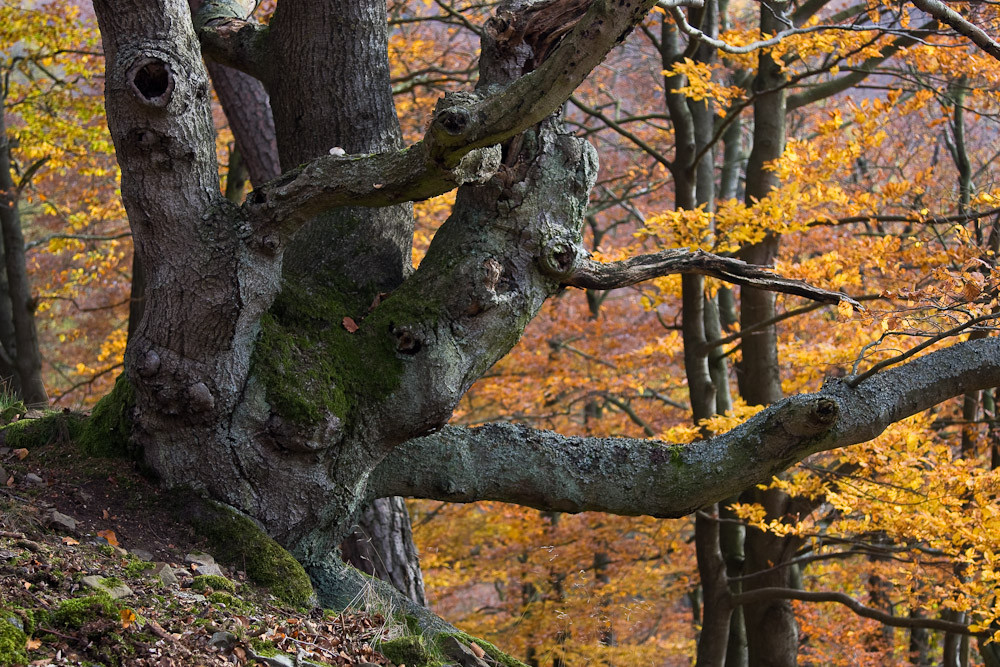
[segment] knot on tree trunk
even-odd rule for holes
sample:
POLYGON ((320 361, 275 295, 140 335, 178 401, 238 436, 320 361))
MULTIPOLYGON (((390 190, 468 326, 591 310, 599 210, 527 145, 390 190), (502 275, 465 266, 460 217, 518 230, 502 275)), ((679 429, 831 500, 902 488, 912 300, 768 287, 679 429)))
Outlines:
POLYGON ((771 414, 763 431, 764 435, 758 455, 768 458, 781 459, 793 452, 802 452, 804 440, 820 438, 834 426, 840 415, 840 407, 836 399, 824 396, 812 396, 802 400, 790 399, 771 414))
POLYGON ((131 90, 140 103, 155 108, 165 108, 170 102, 175 85, 174 75, 169 64, 157 57, 144 57, 136 61, 130 68, 127 74, 127 79, 131 90))
POLYGON ((548 244, 543 248, 538 260, 542 272, 546 275, 561 281, 568 276, 573 274, 577 266, 580 248, 574 243, 568 240, 556 240, 548 244))

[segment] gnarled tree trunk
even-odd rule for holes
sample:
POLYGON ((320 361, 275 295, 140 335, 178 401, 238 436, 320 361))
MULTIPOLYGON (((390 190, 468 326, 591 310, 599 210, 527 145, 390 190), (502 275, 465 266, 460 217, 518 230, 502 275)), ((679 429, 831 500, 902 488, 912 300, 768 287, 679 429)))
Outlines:
POLYGON ((122 195, 146 281, 144 313, 127 345, 124 380, 132 389, 111 395, 131 420, 130 442, 168 485, 188 485, 250 516, 308 567, 324 604, 341 604, 359 584, 333 555, 362 507, 377 498, 405 495, 448 500, 506 500, 548 511, 594 510, 679 517, 764 480, 811 453, 871 439, 888 425, 954 395, 1000 384, 1000 343, 996 338, 961 343, 857 383, 832 383, 819 393, 782 400, 738 428, 687 448, 627 439, 575 438, 509 425, 465 429, 443 426, 467 388, 512 347, 547 298, 568 287, 608 289, 671 273, 694 273, 835 302, 841 298, 733 259, 671 249, 604 265, 590 260, 580 238, 587 199, 597 172, 596 152, 586 141, 565 133, 554 111, 655 3, 651 0, 580 3, 512 1, 485 26, 478 88, 441 99, 420 143, 401 148, 387 75, 385 5, 369 0, 322 3, 282 0, 268 28, 244 19, 238 2, 212 1, 193 20, 185 0, 94 0, 106 54, 107 117, 122 169, 122 195), (239 207, 220 194, 204 55, 261 79, 271 98, 282 176, 255 189, 239 207), (418 270, 408 272, 412 220, 406 203, 459 188, 452 214, 439 230, 418 270))

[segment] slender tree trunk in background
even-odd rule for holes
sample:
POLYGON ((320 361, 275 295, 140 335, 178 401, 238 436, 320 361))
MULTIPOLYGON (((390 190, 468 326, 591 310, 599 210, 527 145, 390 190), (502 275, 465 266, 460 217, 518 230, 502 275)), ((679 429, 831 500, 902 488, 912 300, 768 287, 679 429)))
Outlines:
MULTIPOLYGON (((745 558, 744 548, 745 528, 730 509, 731 504, 738 501, 738 497, 734 496, 720 504, 720 543, 730 584, 730 591, 733 596, 741 592, 743 584, 733 580, 743 574, 745 558)), ((742 147, 742 123, 738 119, 730 123, 723 135, 723 162, 719 182, 719 199, 724 200, 738 198, 740 194, 740 176, 744 170, 746 159, 742 147)), ((726 667, 748 667, 748 652, 746 628, 742 605, 734 607, 730 620, 730 633, 726 656, 726 667)), ((719 286, 714 305, 719 327, 706 325, 710 338, 716 340, 722 338, 723 331, 731 332, 738 321, 738 313, 733 290, 726 286, 719 286)), ((713 378, 725 376, 725 382, 717 381, 717 410, 721 413, 731 409, 731 399, 728 377, 728 363, 721 347, 714 347, 710 357, 713 378)), ((720 30, 726 26, 726 9, 729 4, 720 2, 720 30)))
MULTIPOLYGON (((776 174, 765 168, 766 163, 779 158, 785 149, 786 107, 783 72, 767 51, 760 54, 758 70, 752 86, 755 94, 753 142, 747 165, 745 200, 749 206, 781 185, 776 174)), ((791 604, 786 600, 774 599, 747 605, 744 609, 748 646, 749 666, 754 667, 790 667, 797 664, 798 630, 791 604)), ((768 405, 782 399, 778 360, 776 327, 771 325, 742 338, 742 359, 737 368, 740 393, 749 405, 768 405)), ((745 571, 751 578, 744 583, 745 589, 775 586, 788 588, 792 584, 789 568, 771 569, 795 552, 789 540, 749 528, 745 542, 746 556, 745 571)), ((743 287, 741 291, 741 329, 745 331, 775 316, 775 294, 743 287)), ((782 492, 770 490, 762 493, 754 488, 746 492, 747 499, 763 503, 769 519, 783 517, 791 504, 790 499, 782 492)), ((741 251, 740 256, 745 261, 767 265, 772 264, 778 251, 779 237, 770 233, 762 241, 741 251)), ((783 21, 788 3, 765 0, 761 5, 761 34, 771 34, 788 26, 783 21)))
POLYGON ((987 429, 986 433, 990 464, 991 470, 1000 467, 1000 421, 997 416, 997 395, 998 389, 983 390, 983 405, 984 415, 987 420, 987 429))
MULTIPOLYGON (((882 611, 890 615, 893 613, 891 593, 892 585, 881 576, 873 573, 869 575, 866 582, 869 601, 868 606, 882 611)), ((882 624, 877 630, 868 634, 866 640, 869 646, 869 651, 873 654, 882 653, 895 646, 894 628, 882 624)), ((875 556, 869 556, 869 562, 883 561, 886 559, 875 556)))
MULTIPOLYGON (((0 387, 21 397, 21 386, 17 369, 14 364, 17 351, 14 332, 12 307, 10 299, 9 287, 5 271, 0 271, 0 387)), ((3 250, 2 235, 0 235, 0 256, 3 256, 3 250)))
MULTIPOLYGON (((610 601, 607 595, 602 595, 600 604, 605 620, 600 631, 599 641, 601 645, 611 647, 617 645, 617 638, 615 630, 613 615, 607 613, 610 601)), ((611 580, 607 572, 611 560, 608 551, 599 551, 594 554, 593 564, 595 580, 602 586, 609 584, 611 580)))
MULTIPOLYGON (((797 664, 798 642, 798 628, 793 609, 788 600, 772 600, 744 605, 747 633, 749 664, 755 667, 785 667, 797 664)), ((747 579, 744 583, 744 590, 773 587, 784 588, 797 588, 796 573, 790 567, 773 567, 787 561, 802 543, 799 539, 779 537, 748 527, 745 542, 747 579)), ((771 489, 763 492, 748 491, 744 496, 764 505, 768 518, 790 517, 794 521, 797 517, 792 501, 786 493, 771 489)))
MULTIPOLYGON (((0 274, 0 388, 22 397, 20 377, 15 362, 17 354, 17 349, 9 284, 5 269, 0 274)), ((0 173, 0 183, 10 183, 10 170, 11 162, 9 150, 10 146, 5 129, 5 120, 0 117, 0 169, 3 169, 6 175, 0 173)), ((0 186, 0 215, 13 217, 18 216, 16 191, 7 192, 7 186, 0 186)), ((0 256, 5 256, 2 233, 0 235, 0 256)), ((2 98, 0 98, 0 112, 2 112, 2 98)))
MULTIPOLYGON (((714 113, 706 102, 687 99, 678 89, 685 84, 683 77, 674 75, 665 79, 666 105, 675 135, 675 152, 671 170, 675 185, 675 204, 678 209, 692 210, 701 206, 712 212, 715 206, 715 180, 713 151, 708 144, 712 137, 714 113), (706 152, 696 164, 696 157, 702 149, 706 152)), ((704 276, 682 276, 682 332, 685 368, 693 420, 696 425, 727 407, 729 393, 724 360, 719 356, 709 357, 716 350, 709 347, 709 331, 717 338, 720 327, 716 304, 706 297, 704 276)), ((696 663, 698 667, 724 667, 729 642, 731 607, 725 562, 721 551, 718 503, 695 513, 695 543, 702 597, 696 663)), ((663 18, 661 35, 661 56, 664 68, 669 68, 685 56, 684 45, 671 19, 663 18)), ((701 10, 691 10, 691 21, 714 35, 718 28, 718 6, 716 0, 709 0, 701 10)), ((695 56, 701 61, 710 62, 714 59, 714 49, 699 48, 695 56)))
MULTIPOLYGON (((720 504, 720 545, 725 563, 731 596, 738 595, 742 590, 742 583, 735 579, 743 574, 745 558, 744 548, 745 536, 745 528, 730 507, 738 498, 734 497, 720 504)), ((737 605, 733 609, 730 621, 730 632, 728 642, 725 667, 747 667, 749 659, 746 626, 742 605, 737 605)))
MULTIPOLYGON (((931 667, 930 654, 930 643, 931 635, 930 631, 924 628, 911 628, 909 631, 909 642, 908 649, 909 661, 912 667, 931 667)), ((921 611, 916 609, 910 611, 909 618, 919 619, 924 617, 921 611)))
MULTIPOLYGON (((27 406, 37 408, 48 407, 48 397, 41 378, 41 359, 34 315, 36 305, 31 293, 30 283, 27 273, 24 242, 18 208, 19 192, 13 179, 10 149, 5 122, 0 103, 0 229, 2 233, 4 266, 6 281, 6 299, 10 305, 10 327, 4 325, 2 329, 12 329, 15 354, 12 358, 3 360, 16 371, 20 397, 27 406)), ((9 341, 5 341, 4 350, 8 352, 9 341)))
MULTIPOLYGON (((965 214, 969 212, 973 187, 972 170, 965 139, 965 99, 968 91, 966 78, 962 77, 949 86, 949 96, 954 106, 951 128, 952 136, 945 139, 958 173, 959 198, 958 207, 959 214, 965 214)), ((971 391, 963 396, 960 456, 973 461, 980 439, 980 430, 977 422, 980 415, 981 391, 971 391)), ((946 632, 943 644, 943 662, 945 667, 968 667, 970 644, 967 636, 946 632)), ((961 623, 967 623, 967 615, 963 612, 947 610, 941 615, 943 619, 961 623)), ((985 337, 987 332, 975 331, 969 335, 973 339, 985 337)), ((981 234, 977 234, 977 242, 982 243, 981 234)), ((962 571, 958 570, 955 576, 962 577, 962 571)))
POLYGON ((418 556, 413 540, 409 515, 403 499, 398 497, 376 499, 362 511, 358 519, 358 525, 352 533, 342 544, 343 559, 362 571, 390 583, 414 602, 426 606, 424 587, 418 556))

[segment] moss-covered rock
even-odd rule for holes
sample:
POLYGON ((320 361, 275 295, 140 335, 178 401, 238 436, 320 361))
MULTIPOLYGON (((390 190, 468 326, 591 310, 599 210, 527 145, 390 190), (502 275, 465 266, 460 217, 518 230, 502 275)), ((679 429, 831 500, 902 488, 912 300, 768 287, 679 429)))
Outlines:
POLYGON ((216 591, 222 591, 231 593, 235 592, 235 583, 225 577, 217 575, 198 575, 192 580, 191 588, 198 591, 204 591, 210 589, 216 591))
POLYGON ((177 491, 175 495, 175 511, 209 542, 209 549, 216 560, 243 570, 252 581, 268 588, 273 595, 292 606, 307 606, 314 600, 312 584, 303 567, 290 554, 249 519, 221 505, 197 497, 189 492, 177 491))
POLYGON ((60 604, 58 608, 52 612, 52 621, 55 626, 71 629, 80 629, 85 623, 102 618, 110 620, 117 620, 118 616, 117 610, 109 595, 101 593, 84 597, 67 600, 60 604))
POLYGON ((9 665, 14 666, 27 664, 28 660, 26 646, 27 636, 25 632, 14 624, 4 610, 0 610, 0 665, 9 665))

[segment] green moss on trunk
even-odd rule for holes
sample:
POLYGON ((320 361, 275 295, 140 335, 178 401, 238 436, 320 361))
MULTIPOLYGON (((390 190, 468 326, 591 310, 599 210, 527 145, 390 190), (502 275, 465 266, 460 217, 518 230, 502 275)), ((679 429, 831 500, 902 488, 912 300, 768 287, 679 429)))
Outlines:
POLYGON ((377 647, 382 654, 397 664, 405 664, 409 667, 439 667, 454 663, 454 657, 448 657, 447 639, 454 639, 467 646, 475 643, 497 664, 507 667, 527 667, 525 664, 501 651, 489 642, 464 633, 442 633, 435 635, 430 639, 424 635, 414 634, 379 643, 377 647))
POLYGON ((112 391, 98 402, 89 419, 76 437, 77 442, 85 453, 96 456, 139 459, 141 452, 137 451, 131 440, 132 426, 132 417, 135 405, 135 397, 133 388, 123 374, 119 376, 112 391))
POLYGON ((410 635, 379 643, 376 648, 387 658, 396 664, 404 664, 410 667, 440 667, 446 664, 445 658, 438 648, 425 641, 421 635, 410 635))
POLYGON ((345 305, 333 289, 323 290, 286 286, 269 313, 262 318, 260 336, 253 355, 253 372, 266 386, 268 402, 283 418, 301 425, 319 425, 330 413, 345 423, 352 419, 358 395, 368 400, 386 396, 398 386, 402 368, 395 351, 389 323, 380 322, 374 327, 364 320, 365 312, 345 305), (352 333, 345 326, 345 317, 361 327, 352 333))
POLYGON ((293 606, 305 606, 311 604, 314 598, 312 584, 304 569, 295 558, 265 533, 252 521, 221 505, 193 496, 190 492, 178 491, 175 497, 175 509, 181 519, 189 522, 200 535, 208 540, 211 553, 219 561, 244 571, 252 581, 268 588, 276 597, 293 606))

